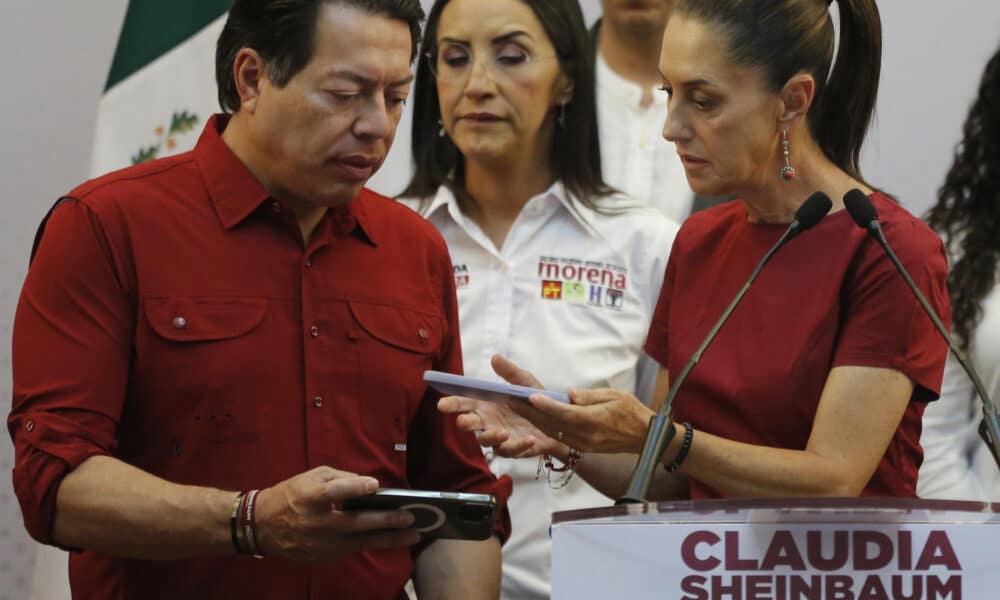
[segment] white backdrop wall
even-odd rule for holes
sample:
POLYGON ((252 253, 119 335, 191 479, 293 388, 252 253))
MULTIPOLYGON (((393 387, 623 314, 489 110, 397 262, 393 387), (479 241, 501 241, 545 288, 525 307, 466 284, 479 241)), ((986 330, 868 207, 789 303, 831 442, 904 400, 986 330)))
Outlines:
MULTIPOLYGON (((5 190, 2 198, 4 218, 0 219, 0 415, 10 411, 10 332, 17 296, 26 271, 28 253, 36 226, 53 201, 87 176, 96 110, 127 3, 123 0, 93 2, 4 0, 4 17, 0 22, 0 53, 6 64, 5 90, 0 96, 0 180, 5 190)), ((1000 42, 1000 3, 990 0, 881 0, 886 42, 882 86, 875 127, 864 155, 863 166, 867 179, 895 194, 916 214, 929 208, 950 162, 963 120, 985 61, 1000 42)), ((24 534, 9 476, 13 458, 9 438, 0 439, 0 600, 28 599, 32 582, 33 545, 24 534)), ((389 195, 402 189, 408 169, 409 119, 402 123, 393 154, 372 186, 389 195)), ((599 0, 583 0, 584 11, 591 20, 599 14, 599 0)))

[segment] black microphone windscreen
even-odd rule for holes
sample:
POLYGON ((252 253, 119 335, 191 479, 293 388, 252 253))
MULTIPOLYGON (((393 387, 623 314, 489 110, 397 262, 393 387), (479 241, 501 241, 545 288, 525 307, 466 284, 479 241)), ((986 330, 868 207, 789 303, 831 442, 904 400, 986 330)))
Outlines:
POLYGON ((845 194, 843 201, 847 210, 857 225, 862 228, 867 228, 871 222, 877 220, 877 212, 868 197, 860 189, 852 189, 845 194))
POLYGON ((799 208, 795 214, 795 218, 802 229, 809 229, 816 225, 831 209, 832 203, 829 197, 823 191, 818 191, 811 195, 799 208))

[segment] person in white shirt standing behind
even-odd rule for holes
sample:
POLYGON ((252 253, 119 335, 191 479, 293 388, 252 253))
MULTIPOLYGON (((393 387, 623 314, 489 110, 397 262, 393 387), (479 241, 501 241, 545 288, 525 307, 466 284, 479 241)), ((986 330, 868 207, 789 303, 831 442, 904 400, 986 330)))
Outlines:
MULTIPOLYGON (((951 260, 948 283, 952 309, 952 331, 979 375, 992 401, 1000 401, 1000 51, 999 47, 986 65, 977 96, 966 118, 963 138, 958 145, 953 164, 940 191, 938 201, 924 219, 944 238, 951 260)), ((920 469, 917 490, 920 497, 931 498, 1000 501, 1000 473, 990 451, 977 433, 982 416, 980 400, 971 381, 953 355, 949 355, 945 368, 940 400, 929 404, 923 416, 923 429, 920 441, 924 451, 924 461, 920 469)))
MULTIPOLYGON (((499 353, 548 375, 544 384, 553 390, 578 385, 631 389, 648 403, 657 366, 641 351, 677 227, 659 212, 613 190, 602 181, 594 96, 592 54, 578 0, 438 0, 430 10, 415 86, 412 148, 417 170, 402 200, 423 214, 444 235, 454 263, 465 374, 498 381, 491 363, 499 353)), ((559 460, 491 458, 491 469, 513 477, 515 490, 510 505, 513 533, 503 549, 503 598, 547 598, 550 592, 549 527, 553 511, 610 504, 610 500, 571 475, 576 457, 559 460)))
POLYGON ((695 197, 688 184, 683 167, 673 143, 666 140, 659 134, 667 114, 667 94, 661 91, 662 77, 658 69, 663 34, 675 0, 601 0, 603 16, 592 29, 595 51, 596 98, 603 173, 605 181, 643 203, 653 206, 675 221, 682 222, 692 211, 714 204, 714 199, 695 197))

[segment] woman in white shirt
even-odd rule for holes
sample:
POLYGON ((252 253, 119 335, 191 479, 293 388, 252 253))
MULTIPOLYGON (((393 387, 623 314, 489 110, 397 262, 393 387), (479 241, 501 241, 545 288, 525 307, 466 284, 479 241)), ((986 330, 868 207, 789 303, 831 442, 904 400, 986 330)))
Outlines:
MULTIPOLYGON (((602 180, 595 110, 592 55, 578 0, 438 0, 430 10, 415 85, 412 148, 417 170, 402 200, 429 218, 446 239, 454 264, 465 372, 472 377, 497 380, 490 362, 496 353, 533 367, 548 387, 558 389, 581 384, 631 389, 648 402, 657 367, 642 349, 677 226, 650 207, 644 207, 609 188, 602 180)), ((536 460, 489 457, 497 476, 510 476, 515 484, 510 506, 513 534, 504 546, 503 591, 504 598, 547 598, 550 592, 548 530, 552 511, 611 504, 608 500, 554 461, 555 473, 536 460)))
MULTIPOLYGON (((969 112, 954 163, 939 194, 939 201, 928 214, 927 222, 943 236, 953 256, 948 282, 952 308, 952 330, 982 380, 987 392, 995 402, 1000 396, 1000 200, 1000 53, 999 49, 987 64, 976 100, 969 112)), ((918 494, 922 497, 1000 501, 1000 470, 977 432, 982 414, 979 400, 972 383, 953 356, 948 356, 940 400, 929 405, 924 416, 921 443, 926 456, 918 478, 918 494)))

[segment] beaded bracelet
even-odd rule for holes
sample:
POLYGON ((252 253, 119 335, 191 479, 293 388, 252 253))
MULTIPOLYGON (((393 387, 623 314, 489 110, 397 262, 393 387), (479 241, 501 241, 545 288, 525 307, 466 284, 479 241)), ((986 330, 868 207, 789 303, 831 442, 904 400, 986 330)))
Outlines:
POLYGON ((241 528, 243 533, 245 545, 248 554, 252 554, 258 558, 262 557, 257 544, 256 535, 256 526, 255 517, 256 501, 260 490, 251 490, 244 498, 242 507, 241 528))
POLYGON ((566 462, 561 467, 554 464, 552 456, 548 454, 544 454, 539 457, 539 462, 536 474, 536 480, 540 478, 544 466, 546 474, 546 480, 551 489, 560 489, 566 486, 572 478, 575 472, 575 468, 582 460, 583 454, 576 449, 570 448, 568 454, 566 462), (551 476, 552 472, 561 473, 560 478, 554 482, 551 476))
POLYGON ((693 426, 688 422, 683 423, 685 430, 684 437, 678 452, 673 461, 665 467, 667 471, 672 473, 678 470, 685 459, 690 449, 693 437, 693 426))

